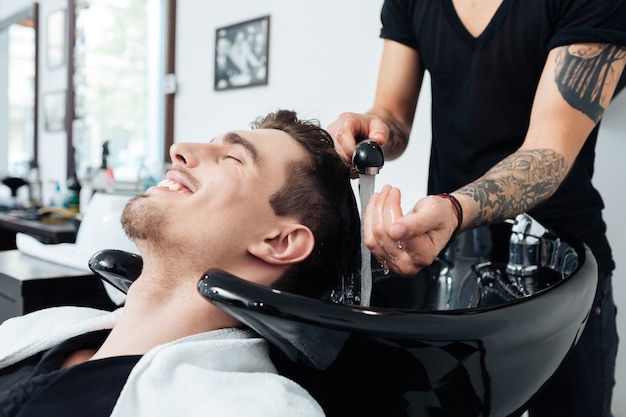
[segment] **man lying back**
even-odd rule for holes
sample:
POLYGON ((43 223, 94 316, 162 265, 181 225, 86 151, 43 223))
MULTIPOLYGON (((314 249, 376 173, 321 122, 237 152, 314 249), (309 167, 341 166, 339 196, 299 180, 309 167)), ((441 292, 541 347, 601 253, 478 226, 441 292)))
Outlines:
POLYGON ((121 217, 124 229, 140 250, 143 260, 143 272, 129 289, 124 307, 112 313, 88 308, 62 307, 43 310, 5 321, 0 327, 0 416, 194 416, 198 415, 258 416, 318 416, 324 413, 314 399, 299 385, 278 375, 269 358, 267 343, 197 293, 197 282, 208 269, 217 268, 258 284, 316 297, 327 291, 336 277, 354 271, 359 247, 359 219, 349 177, 349 168, 335 152, 332 139, 316 122, 299 120, 294 112, 280 110, 256 121, 250 131, 236 130, 217 137, 209 143, 177 143, 171 147, 172 168, 160 184, 128 202, 121 217))

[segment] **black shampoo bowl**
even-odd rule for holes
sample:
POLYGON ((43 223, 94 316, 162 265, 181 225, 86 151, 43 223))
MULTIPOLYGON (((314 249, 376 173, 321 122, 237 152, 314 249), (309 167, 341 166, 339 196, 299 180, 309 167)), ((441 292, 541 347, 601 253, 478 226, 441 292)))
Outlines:
MULTIPOLYGON (((331 303, 267 289, 218 271, 209 271, 199 284, 201 293, 268 339, 274 347, 273 358, 280 372, 304 385, 322 405, 328 416, 488 416, 501 417, 520 413, 528 401, 554 372, 577 340, 585 325, 595 292, 597 277, 595 260, 587 248, 580 246, 568 255, 571 268, 572 253, 576 254, 575 268, 565 276, 560 276, 551 268, 541 267, 528 287, 528 275, 511 279, 506 272, 508 265, 480 262, 469 267, 461 288, 453 288, 454 280, 446 270, 451 266, 443 259, 411 278, 379 274, 373 286, 371 307, 331 303), (394 299, 405 308, 391 308, 394 299), (460 302, 472 307, 458 308, 460 302)), ((456 257, 457 264, 463 264, 462 256, 456 257)))
MULTIPOLYGON (((280 372, 305 387, 318 400, 329 416, 417 416, 467 416, 496 417, 516 415, 558 367, 584 328, 594 295, 597 281, 597 268, 594 258, 585 246, 571 242, 565 255, 566 273, 556 271, 553 264, 538 261, 539 267, 530 274, 527 269, 516 271, 513 265, 463 257, 464 249, 452 246, 453 257, 465 279, 456 281, 449 272, 453 264, 443 258, 413 277, 407 278, 375 271, 371 305, 367 307, 306 298, 258 286, 220 271, 208 271, 197 286, 203 295, 269 340, 273 359, 280 372)), ((117 252, 103 251, 93 256, 89 266, 97 273, 105 266, 108 272, 103 277, 114 284, 116 279, 109 265, 125 262, 117 252)), ((557 253, 555 245, 540 245, 523 255, 545 256, 546 252, 557 253)), ((470 239, 474 246, 481 246, 475 237, 470 239)), ((511 247, 520 242, 511 238, 511 247)), ((128 262, 135 264, 137 260, 131 257, 128 262)))

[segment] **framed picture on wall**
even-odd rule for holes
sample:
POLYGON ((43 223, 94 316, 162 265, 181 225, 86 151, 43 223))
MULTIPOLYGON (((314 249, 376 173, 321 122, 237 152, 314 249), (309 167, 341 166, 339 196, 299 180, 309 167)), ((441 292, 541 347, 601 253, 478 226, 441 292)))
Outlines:
POLYGON ((268 85, 269 36, 270 16, 264 16, 255 19, 216 29, 215 56, 215 67, 214 86, 215 90, 224 90, 263 85, 268 85))
POLYGON ((46 43, 46 60, 48 68, 51 69, 65 65, 65 42, 66 20, 66 15, 65 10, 61 9, 50 13, 47 18, 46 43))
POLYGON ((58 91, 48 92, 43 95, 43 103, 44 123, 46 131, 60 131, 64 130, 65 126, 66 96, 65 90, 60 90, 58 91))

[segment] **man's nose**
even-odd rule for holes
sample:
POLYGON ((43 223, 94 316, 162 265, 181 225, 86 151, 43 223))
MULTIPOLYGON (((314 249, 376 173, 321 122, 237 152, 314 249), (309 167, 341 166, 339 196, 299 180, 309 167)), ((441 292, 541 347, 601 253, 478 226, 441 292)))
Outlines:
POLYGON ((194 143, 186 143, 182 142, 173 144, 170 148, 170 157, 173 164, 179 164, 188 167, 192 167, 197 165, 199 160, 199 148, 200 144, 194 143))

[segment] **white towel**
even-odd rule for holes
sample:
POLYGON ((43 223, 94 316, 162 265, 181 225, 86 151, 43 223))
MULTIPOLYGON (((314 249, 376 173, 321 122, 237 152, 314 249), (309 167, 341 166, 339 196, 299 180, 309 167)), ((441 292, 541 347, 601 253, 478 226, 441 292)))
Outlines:
MULTIPOLYGON (((186 337, 151 349, 139 361, 131 372, 112 413, 116 417, 136 416, 141 417, 204 416, 241 417, 316 417, 324 415, 320 406, 301 386, 279 375, 269 357, 267 342, 248 330, 229 328, 186 337)), ((88 332, 112 327, 117 322, 122 308, 111 313, 82 307, 58 307, 39 311, 20 317, 9 319, 0 325, 0 368, 8 366, 74 336, 88 332)))
POLYGON ((324 416, 321 408, 304 389, 295 383, 277 374, 269 358, 266 341, 259 338, 250 338, 250 332, 235 329, 222 330, 184 338, 170 344, 157 347, 144 356, 142 365, 134 368, 111 416, 210 416, 233 417, 249 416, 268 417, 295 417, 324 416))
POLYGON ((83 251, 75 244, 71 243, 45 244, 31 236, 23 233, 16 233, 16 245, 18 250, 22 253, 53 263, 66 266, 72 268, 86 272, 90 272, 88 265, 89 258, 94 253, 87 253, 83 251))
POLYGON ((112 328, 119 318, 122 308, 113 312, 83 307, 59 307, 35 311, 24 316, 9 318, 0 325, 0 369, 18 362, 35 354, 51 348, 68 339, 88 332, 112 328))

